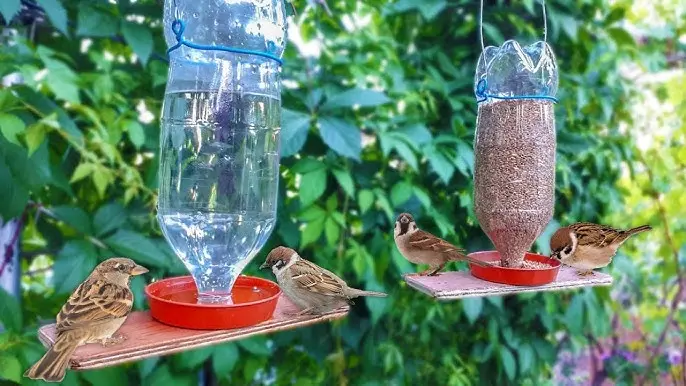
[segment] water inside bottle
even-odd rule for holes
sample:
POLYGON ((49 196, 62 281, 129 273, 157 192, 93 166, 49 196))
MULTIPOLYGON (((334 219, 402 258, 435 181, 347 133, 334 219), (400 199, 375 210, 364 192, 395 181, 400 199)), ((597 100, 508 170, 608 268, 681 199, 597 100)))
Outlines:
POLYGON ((229 92, 179 92, 167 94, 163 104, 158 219, 165 237, 194 278, 199 293, 198 300, 203 303, 231 302, 230 291, 237 277, 267 240, 274 227, 277 201, 279 161, 280 99, 264 95, 229 92))

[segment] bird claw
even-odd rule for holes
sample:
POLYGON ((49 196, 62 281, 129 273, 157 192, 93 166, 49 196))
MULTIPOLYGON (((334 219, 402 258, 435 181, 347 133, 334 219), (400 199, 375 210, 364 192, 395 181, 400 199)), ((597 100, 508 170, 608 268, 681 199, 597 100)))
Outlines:
POLYGON ((577 272, 578 276, 583 276, 581 277, 590 276, 594 275, 594 272, 591 270, 587 270, 589 271, 579 271, 577 272))
POLYGON ((101 342, 102 346, 107 347, 115 345, 120 343, 126 340, 127 338, 126 336, 119 334, 106 338, 102 339, 101 342))

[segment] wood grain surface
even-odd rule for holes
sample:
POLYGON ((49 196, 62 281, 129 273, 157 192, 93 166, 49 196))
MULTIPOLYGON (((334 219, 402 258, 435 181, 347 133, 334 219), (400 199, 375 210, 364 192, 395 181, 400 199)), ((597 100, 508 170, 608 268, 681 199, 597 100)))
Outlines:
MULTIPOLYGON (((261 334, 266 334, 342 318, 348 314, 348 307, 338 309, 330 313, 319 316, 306 315, 296 317, 283 314, 297 312, 298 308, 282 295, 279 299, 272 319, 258 325, 244 328, 229 330, 193 330, 174 327, 162 324, 153 319, 148 312, 133 312, 117 333, 124 335, 127 339, 119 344, 104 348, 101 344, 90 344, 78 347, 70 362, 70 368, 78 370, 101 368, 155 356, 166 355, 196 348, 242 339, 261 334)), ((54 334, 55 324, 40 327, 38 337, 47 348, 54 343, 54 334)))
POLYGON ((452 300, 471 297, 500 296, 504 295, 528 292, 557 291, 596 286, 608 286, 612 284, 614 278, 607 274, 596 272, 591 276, 582 277, 577 275, 576 270, 570 267, 562 266, 558 274, 557 280, 544 286, 526 287, 487 282, 472 276, 469 271, 461 271, 445 272, 433 277, 421 276, 414 274, 405 275, 404 279, 410 286, 439 300, 452 300))

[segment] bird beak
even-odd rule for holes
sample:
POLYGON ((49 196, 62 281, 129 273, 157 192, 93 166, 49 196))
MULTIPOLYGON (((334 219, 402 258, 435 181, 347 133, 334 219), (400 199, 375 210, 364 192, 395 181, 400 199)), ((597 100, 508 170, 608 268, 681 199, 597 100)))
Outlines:
POLYGON ((264 268, 268 268, 267 262, 265 262, 258 268, 261 270, 266 269, 264 268))
POLYGON ((132 269, 131 274, 133 276, 135 276, 143 274, 148 272, 150 271, 146 268, 140 265, 137 265, 132 269))

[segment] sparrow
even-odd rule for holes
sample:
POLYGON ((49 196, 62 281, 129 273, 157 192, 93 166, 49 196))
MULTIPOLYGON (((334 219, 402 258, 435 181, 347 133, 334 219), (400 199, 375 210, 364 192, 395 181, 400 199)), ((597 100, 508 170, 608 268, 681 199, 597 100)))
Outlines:
POLYGON ((352 299, 362 296, 387 297, 385 293, 361 290, 349 287, 343 280, 331 272, 311 262, 300 257, 296 251, 290 248, 280 246, 270 251, 260 269, 271 268, 279 285, 286 296, 303 310, 293 315, 298 316, 308 314, 322 314, 333 310, 350 303, 352 299))
POLYGON ((114 336, 131 311, 133 303, 133 294, 129 288, 130 277, 148 272, 148 270, 127 258, 111 258, 98 265, 85 281, 76 288, 56 317, 55 342, 43 357, 23 374, 30 379, 41 379, 51 382, 59 382, 63 380, 72 354, 78 346, 89 343, 101 343, 104 347, 115 344, 127 339, 123 336, 114 336))
POLYGON ((491 264, 474 259, 469 257, 464 254, 465 250, 457 247, 442 239, 418 228, 412 216, 408 213, 402 213, 396 219, 394 231, 394 237, 396 245, 401 254, 409 261, 415 264, 428 264, 430 268, 418 274, 421 275, 436 276, 439 271, 443 269, 447 262, 452 261, 467 261, 482 266, 490 266, 491 264))
POLYGON ((558 229, 552 236, 550 242, 551 257, 559 260, 561 263, 578 269, 577 273, 581 276, 593 275, 593 269, 606 267, 611 261, 619 248, 630 236, 653 229, 648 224, 627 230, 614 229, 612 227, 590 223, 580 222, 558 229))

